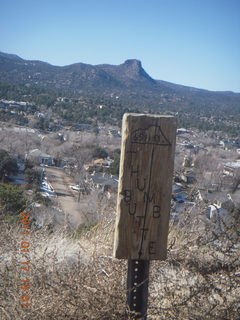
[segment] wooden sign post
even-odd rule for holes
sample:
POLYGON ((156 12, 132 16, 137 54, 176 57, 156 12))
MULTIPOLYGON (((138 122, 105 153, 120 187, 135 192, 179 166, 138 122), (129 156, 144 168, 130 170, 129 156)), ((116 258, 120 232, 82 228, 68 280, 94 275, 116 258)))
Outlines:
POLYGON ((167 242, 171 196, 175 146, 176 132, 176 121, 174 117, 166 116, 139 114, 125 114, 123 119, 122 142, 117 209, 117 214, 114 245, 114 257, 121 259, 128 259, 128 303, 130 310, 139 314, 136 318, 146 319, 148 287, 149 260, 162 260, 166 259, 167 251, 167 242))

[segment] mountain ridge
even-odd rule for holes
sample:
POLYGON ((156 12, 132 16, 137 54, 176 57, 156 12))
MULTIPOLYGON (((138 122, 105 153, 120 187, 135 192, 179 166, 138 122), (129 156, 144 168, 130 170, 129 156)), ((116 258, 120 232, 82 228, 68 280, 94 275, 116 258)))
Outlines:
POLYGON ((13 54, 7 54, 0 51, 0 82, 4 84, 15 84, 30 87, 37 87, 47 90, 59 90, 70 96, 77 97, 83 95, 105 97, 110 98, 117 97, 123 106, 130 105, 139 109, 139 111, 148 110, 152 112, 187 112, 192 114, 204 116, 213 114, 217 111, 222 117, 229 112, 235 115, 239 115, 240 111, 240 93, 228 91, 213 91, 176 84, 162 80, 153 79, 143 68, 141 61, 134 59, 128 59, 120 65, 103 64, 95 65, 80 63, 82 62, 64 66, 55 66, 48 63, 36 60, 25 60, 13 54))
POLYGON ((155 82, 143 69, 140 61, 135 59, 126 60, 123 64, 116 66, 108 64, 96 65, 77 63, 64 66, 56 66, 37 60, 25 60, 16 55, 8 54, 0 52, 0 81, 6 81, 25 84, 25 82, 38 84, 45 86, 58 87, 59 83, 61 88, 68 89, 74 88, 83 89, 87 86, 88 87, 94 86, 96 90, 96 81, 102 82, 101 87, 105 85, 110 87, 115 86, 123 87, 135 85, 138 85, 138 82, 147 85, 149 81, 151 83, 155 82), (63 76, 65 76, 65 80, 64 82, 63 76), (58 84, 55 82, 60 81, 58 84))
MULTIPOLYGON (((136 81, 146 80, 153 85, 162 84, 175 89, 177 87, 180 89, 185 89, 210 92, 215 93, 220 93, 233 94, 240 95, 240 93, 229 90, 223 91, 215 91, 206 89, 191 87, 193 86, 184 85, 158 79, 153 79, 144 69, 140 60, 136 59, 129 59, 125 60, 122 64, 117 65, 109 64, 100 64, 94 65, 86 63, 80 62, 75 63, 63 66, 59 66, 51 64, 47 62, 38 60, 27 60, 22 58, 15 54, 5 53, 0 51, 0 82, 3 78, 2 74, 2 68, 4 63, 3 59, 6 59, 12 61, 16 60, 18 64, 21 63, 31 68, 34 67, 44 67, 49 69, 49 71, 56 71, 63 70, 75 72, 80 71, 84 71, 88 68, 92 70, 97 69, 105 72, 117 78, 118 80, 125 77, 136 81), (116 73, 124 73, 121 77, 116 73), (143 79, 137 78, 139 76, 143 79)), ((135 84, 128 81, 127 84, 135 84)), ((10 71, 11 67, 7 70, 10 71)), ((12 82, 12 79, 9 81, 12 82)))

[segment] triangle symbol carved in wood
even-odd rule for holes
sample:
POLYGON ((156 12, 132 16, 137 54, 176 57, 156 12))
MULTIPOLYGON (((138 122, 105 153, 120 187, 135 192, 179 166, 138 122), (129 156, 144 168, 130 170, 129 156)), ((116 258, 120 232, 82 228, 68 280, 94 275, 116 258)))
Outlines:
POLYGON ((160 126, 157 126, 153 125, 145 129, 140 129, 134 130, 131 134, 131 143, 141 144, 145 144, 165 146, 171 146, 171 144, 163 132, 160 126))

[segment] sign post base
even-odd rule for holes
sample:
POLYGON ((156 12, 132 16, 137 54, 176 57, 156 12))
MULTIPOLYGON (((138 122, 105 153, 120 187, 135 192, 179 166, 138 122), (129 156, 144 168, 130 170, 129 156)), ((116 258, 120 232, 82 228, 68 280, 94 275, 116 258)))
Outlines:
POLYGON ((127 299, 129 308, 132 313, 132 316, 136 319, 140 319, 147 320, 147 310, 148 294, 149 272, 149 260, 128 260, 128 266, 127 287, 128 295, 127 299))

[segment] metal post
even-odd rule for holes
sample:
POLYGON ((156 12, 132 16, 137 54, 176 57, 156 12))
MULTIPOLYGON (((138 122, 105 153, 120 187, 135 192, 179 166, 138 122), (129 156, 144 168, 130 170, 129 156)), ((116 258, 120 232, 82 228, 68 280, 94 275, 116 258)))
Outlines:
POLYGON ((127 290, 128 294, 127 299, 128 305, 133 317, 136 319, 140 319, 147 320, 147 312, 148 294, 149 272, 149 260, 128 260, 128 269, 127 286, 127 290))

